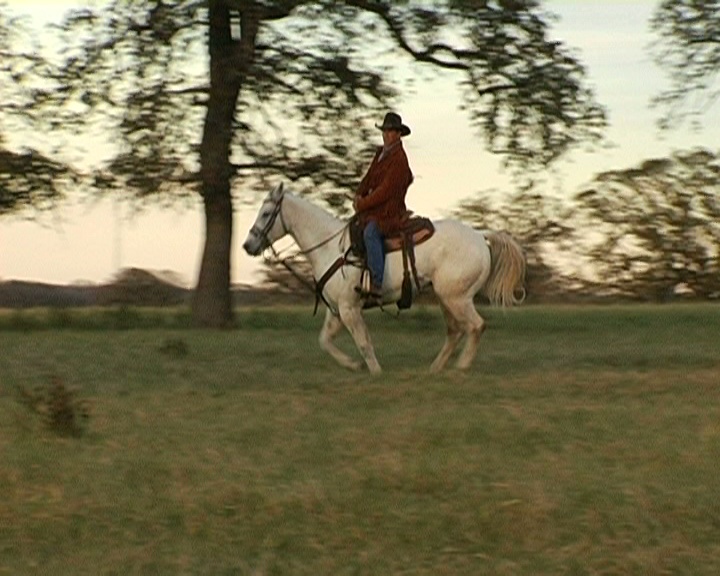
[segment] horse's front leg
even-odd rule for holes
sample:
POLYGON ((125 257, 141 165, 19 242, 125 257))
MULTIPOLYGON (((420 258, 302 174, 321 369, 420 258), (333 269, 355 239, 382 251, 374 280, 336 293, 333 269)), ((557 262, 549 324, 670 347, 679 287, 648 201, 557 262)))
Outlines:
POLYGON ((344 324, 327 308, 324 323, 319 336, 319 343, 321 348, 327 352, 341 365, 352 370, 359 370, 363 363, 351 358, 334 345, 333 340, 344 324))
POLYGON ((358 302, 353 305, 345 305, 339 307, 340 318, 349 331, 369 370, 373 374, 380 374, 382 370, 377 360, 367 327, 361 313, 361 302, 358 302))

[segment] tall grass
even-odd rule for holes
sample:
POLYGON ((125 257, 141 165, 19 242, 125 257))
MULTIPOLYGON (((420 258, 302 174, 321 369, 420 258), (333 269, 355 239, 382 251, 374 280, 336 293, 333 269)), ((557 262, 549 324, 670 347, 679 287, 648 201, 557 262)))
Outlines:
MULTIPOLYGON (((444 339, 442 320, 433 309, 419 309, 396 320, 380 313, 367 316, 385 374, 380 378, 339 369, 316 345, 320 320, 305 309, 239 311, 239 330, 220 332, 166 328, 121 329, 40 327, 0 330, 0 574, 717 574, 719 570, 720 486, 720 307, 708 305, 667 307, 533 307, 486 313, 489 325, 472 371, 431 377, 426 370, 444 339), (89 406, 86 432, 78 437, 59 436, 22 402, 18 391, 42 385, 56 374, 89 406)), ((353 349, 346 334, 340 344, 353 349)))

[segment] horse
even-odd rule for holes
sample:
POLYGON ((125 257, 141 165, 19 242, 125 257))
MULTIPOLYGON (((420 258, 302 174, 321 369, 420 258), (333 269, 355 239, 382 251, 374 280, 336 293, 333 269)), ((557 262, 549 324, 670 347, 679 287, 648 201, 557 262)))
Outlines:
MULTIPOLYGON (((415 247, 416 270, 420 286, 412 286, 415 292, 431 285, 442 310, 447 326, 446 341, 430 366, 432 372, 442 371, 464 335, 465 344, 455 363, 458 369, 469 369, 475 357, 478 341, 485 329, 485 322, 474 306, 474 296, 482 291, 493 304, 505 307, 519 304, 525 297, 524 283, 526 264, 522 249, 510 234, 503 232, 479 231, 457 220, 444 219, 434 221, 435 233, 429 239, 415 247)), ((363 363, 352 358, 333 344, 333 339, 345 325, 371 374, 379 374, 382 370, 375 353, 368 330, 362 315, 364 300, 359 290, 363 273, 362 267, 343 258, 351 246, 347 222, 288 190, 280 182, 265 198, 243 244, 244 249, 250 256, 258 256, 284 236, 290 235, 311 265, 314 278, 323 278, 319 296, 328 305, 319 337, 320 347, 334 358, 340 365, 353 370, 362 369, 363 363)), ((403 264, 400 252, 389 252, 386 257, 381 306, 396 302, 400 295, 403 276, 403 264)))

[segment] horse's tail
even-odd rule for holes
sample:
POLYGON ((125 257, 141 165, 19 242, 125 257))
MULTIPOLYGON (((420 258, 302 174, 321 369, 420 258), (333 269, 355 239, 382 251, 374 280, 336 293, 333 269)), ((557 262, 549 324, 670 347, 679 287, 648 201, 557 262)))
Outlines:
POLYGON ((493 232, 486 235, 486 241, 489 245, 491 256, 491 269, 490 274, 484 286, 483 291, 492 304, 506 307, 519 304, 524 301, 526 294, 524 285, 526 270, 526 262, 521 248, 511 235, 505 232, 493 232))

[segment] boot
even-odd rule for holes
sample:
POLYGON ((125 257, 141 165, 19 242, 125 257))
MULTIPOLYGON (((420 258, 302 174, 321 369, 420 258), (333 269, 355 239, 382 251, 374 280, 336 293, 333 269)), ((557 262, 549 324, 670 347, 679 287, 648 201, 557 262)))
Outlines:
POLYGON ((382 287, 372 286, 369 292, 364 290, 359 286, 355 287, 356 292, 362 296, 364 300, 363 309, 377 307, 382 305, 382 287))

